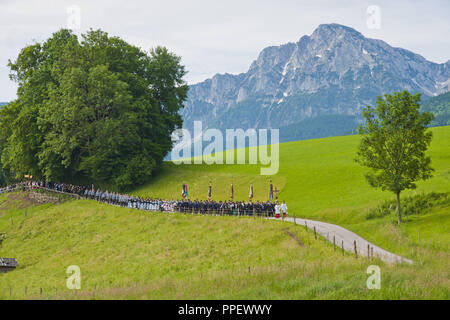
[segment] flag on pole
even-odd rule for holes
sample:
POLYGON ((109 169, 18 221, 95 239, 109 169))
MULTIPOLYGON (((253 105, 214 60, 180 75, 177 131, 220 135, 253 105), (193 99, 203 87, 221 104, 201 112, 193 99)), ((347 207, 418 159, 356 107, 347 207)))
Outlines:
POLYGON ((208 200, 210 200, 212 195, 212 187, 210 183, 208 190, 208 200))
POLYGON ((188 197, 188 186, 189 185, 185 184, 185 195, 187 199, 188 197))
POLYGON ((269 196, 270 201, 274 200, 273 199, 273 185, 274 184, 270 183, 270 187, 269 196))
POLYGON ((249 199, 253 199, 253 186, 251 183, 250 190, 249 199))
POLYGON ((233 185, 232 183, 230 188, 231 196, 231 200, 233 200, 233 196, 234 190, 233 189, 233 185))

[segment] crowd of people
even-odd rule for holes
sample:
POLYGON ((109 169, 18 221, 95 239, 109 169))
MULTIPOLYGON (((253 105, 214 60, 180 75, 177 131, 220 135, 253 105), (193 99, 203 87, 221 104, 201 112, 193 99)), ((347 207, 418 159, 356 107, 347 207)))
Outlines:
POLYGON ((111 192, 107 190, 96 189, 93 187, 81 186, 63 183, 43 182, 26 182, 24 186, 36 189, 45 189, 77 196, 84 199, 88 199, 113 205, 143 210, 161 211, 174 212, 174 201, 168 201, 160 199, 146 198, 125 194, 121 194, 117 192, 111 192))
POLYGON ((13 185, 9 185, 5 187, 0 188, 0 194, 1 194, 14 191, 17 190, 18 186, 19 185, 15 184, 13 185))
POLYGON ((287 206, 284 201, 281 205, 277 201, 273 202, 268 201, 264 202, 257 201, 253 203, 250 199, 248 202, 242 201, 227 201, 197 200, 193 201, 189 199, 184 199, 176 202, 175 207, 177 211, 185 213, 208 214, 231 215, 257 216, 272 217, 274 216, 278 218, 282 213, 284 218, 287 213, 287 206))
POLYGON ((104 191, 93 187, 89 187, 63 183, 45 182, 33 182, 29 181, 6 187, 0 189, 0 193, 8 192, 20 188, 45 189, 72 195, 85 199, 89 199, 117 206, 145 210, 171 212, 178 212, 196 214, 226 215, 247 216, 273 217, 278 218, 287 216, 287 206, 284 200, 280 205, 277 200, 273 202, 269 201, 262 202, 258 201, 254 202, 250 200, 248 202, 242 201, 235 201, 191 200, 186 198, 178 201, 139 197, 115 192, 104 191))

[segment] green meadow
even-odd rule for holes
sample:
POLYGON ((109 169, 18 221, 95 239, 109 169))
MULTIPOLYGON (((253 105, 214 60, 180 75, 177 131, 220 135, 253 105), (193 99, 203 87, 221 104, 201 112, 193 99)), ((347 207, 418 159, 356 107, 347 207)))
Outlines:
MULTIPOLYGON (((120 208, 85 200, 77 200, 54 205, 50 204, 6 208, 2 205, 0 223, 0 230, 6 230, 8 236, 0 250, 0 256, 17 258, 20 264, 15 271, 0 275, 0 299, 431 299, 449 299, 448 251, 419 244, 413 248, 423 256, 413 265, 387 265, 377 260, 372 261, 336 250, 321 238, 315 240, 313 233, 291 223, 253 218, 245 218, 144 212, 136 210, 120 208), (369 290, 366 285, 368 266, 374 264, 381 267, 381 290, 369 290), (72 264, 81 268, 81 290, 66 289, 67 269, 72 264)), ((9 195, 1 195, 2 204, 9 195)), ((406 241, 409 235, 401 234, 406 241)))
MULTIPOLYGON (((229 165, 183 164, 177 165, 167 162, 154 180, 132 192, 134 195, 159 197, 167 199, 177 199, 181 197, 182 183, 187 183, 189 188, 189 198, 194 199, 206 199, 210 181, 213 189, 213 199, 226 200, 230 199, 230 183, 234 184, 235 200, 248 200, 250 184, 254 185, 254 200, 268 200, 270 179, 277 189, 281 190, 278 195, 280 200, 286 200, 291 211, 305 217, 337 221, 348 215, 358 216, 368 207, 385 199, 393 198, 392 194, 371 188, 364 179, 365 169, 354 162, 357 147, 361 138, 357 135, 345 136, 291 142, 280 144, 279 172, 272 176, 260 176, 261 165, 229 165)), ((433 139, 428 153, 432 160, 432 165, 436 170, 433 178, 424 182, 419 182, 417 190, 407 191, 401 195, 428 192, 450 192, 450 126, 433 128, 433 139)))
MULTIPOLYGON (((396 197, 391 193, 370 187, 364 177, 365 169, 353 161, 360 139, 359 135, 345 136, 284 143, 280 145, 279 173, 273 176, 260 176, 260 165, 204 165, 166 163, 161 173, 150 183, 134 191, 134 195, 159 197, 167 199, 180 199, 182 182, 188 184, 190 199, 206 199, 209 182, 213 188, 213 199, 221 200, 230 199, 230 184, 233 183, 235 199, 248 201, 250 183, 254 188, 254 200, 268 200, 270 179, 279 191, 278 195, 279 201, 286 200, 290 216, 309 218, 341 225, 361 235, 369 240, 378 241, 385 236, 384 231, 386 224, 391 225, 396 216, 370 221, 366 219, 367 211, 381 202, 396 197), (381 232, 380 238, 377 232, 381 232)), ((450 192, 450 126, 432 128, 433 139, 428 153, 432 160, 432 165, 435 170, 433 178, 418 182, 416 190, 408 190, 402 193, 401 197, 437 192, 443 193, 450 192)), ((401 249, 391 246, 391 236, 385 241, 389 248, 394 248, 399 254, 401 249)), ((444 216, 450 218, 450 208, 444 210, 444 216)), ((445 227, 450 228, 450 219, 446 219, 445 227)), ((395 230, 402 230, 396 226, 395 230)))
MULTIPOLYGON (((369 187, 364 178, 364 169, 354 162, 359 136, 346 136, 285 143, 280 145, 279 173, 273 176, 260 176, 258 165, 177 165, 167 162, 160 173, 150 182, 134 191, 135 195, 176 199, 181 196, 181 184, 188 183, 190 199, 205 199, 210 181, 213 187, 213 199, 229 199, 230 183, 234 185, 235 199, 247 201, 250 183, 254 186, 254 200, 267 200, 270 178, 279 192, 278 197, 289 205, 289 214, 339 224, 359 234, 377 245, 413 260, 414 264, 388 265, 378 260, 370 261, 365 257, 355 259, 352 255, 336 250, 322 238, 315 240, 311 231, 292 223, 251 218, 207 216, 145 212, 110 206, 86 200, 68 200, 60 203, 39 205, 29 200, 26 194, 0 194, 0 232, 6 232, 7 238, 0 249, 0 257, 16 257, 20 264, 17 270, 0 275, 0 299, 117 299, 383 299, 449 299, 450 277, 449 237, 450 206, 445 203, 427 208, 423 213, 408 216, 403 225, 397 226, 393 215, 369 219, 367 213, 381 203, 394 198, 392 194, 369 187), (66 289, 66 268, 71 265, 81 266, 82 288, 78 292, 66 289), (369 290, 366 285, 368 266, 373 264, 381 267, 381 290, 369 290)), ((434 136, 429 152, 435 170, 433 179, 418 183, 417 189, 405 192, 402 197, 426 194, 431 192, 450 193, 450 127, 432 128, 434 136)))

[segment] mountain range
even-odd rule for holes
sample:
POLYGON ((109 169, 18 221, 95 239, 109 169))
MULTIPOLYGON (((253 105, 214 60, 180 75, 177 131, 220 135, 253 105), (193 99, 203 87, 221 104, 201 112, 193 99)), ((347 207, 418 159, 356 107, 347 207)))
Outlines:
POLYGON ((280 128, 280 141, 288 141, 346 134, 352 133, 361 121, 361 109, 367 105, 375 105, 376 97, 383 94, 407 89, 410 93, 421 92, 424 98, 431 97, 450 91, 450 61, 440 64, 429 61, 423 57, 405 49, 393 47, 381 40, 367 38, 352 28, 337 24, 323 24, 318 26, 312 34, 303 36, 297 42, 268 47, 263 50, 245 73, 235 75, 229 74, 217 74, 210 79, 191 86, 185 106, 181 112, 184 122, 184 127, 192 132, 194 120, 202 120, 204 129, 209 128, 280 128))

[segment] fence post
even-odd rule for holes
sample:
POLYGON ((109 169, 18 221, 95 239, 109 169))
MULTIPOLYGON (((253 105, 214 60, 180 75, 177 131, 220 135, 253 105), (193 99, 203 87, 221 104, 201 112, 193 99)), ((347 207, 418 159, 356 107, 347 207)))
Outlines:
POLYGON ((344 242, 342 239, 342 254, 344 257, 344 242))
POLYGON ((371 257, 373 260, 373 247, 371 247, 371 257))
POLYGON ((293 212, 294 224, 295 225, 296 225, 296 221, 295 212, 293 212))
POLYGON ((317 241, 316 229, 314 225, 314 236, 317 241))
POLYGON ((367 247, 368 251, 368 258, 370 261, 370 246, 368 243, 367 247))
POLYGON ((357 251, 356 240, 354 240, 354 246, 355 258, 357 258, 357 251))
POLYGON ((333 237, 333 247, 334 251, 336 251, 335 240, 335 234, 333 237))
POLYGON ((307 232, 307 221, 305 219, 305 229, 307 232))

